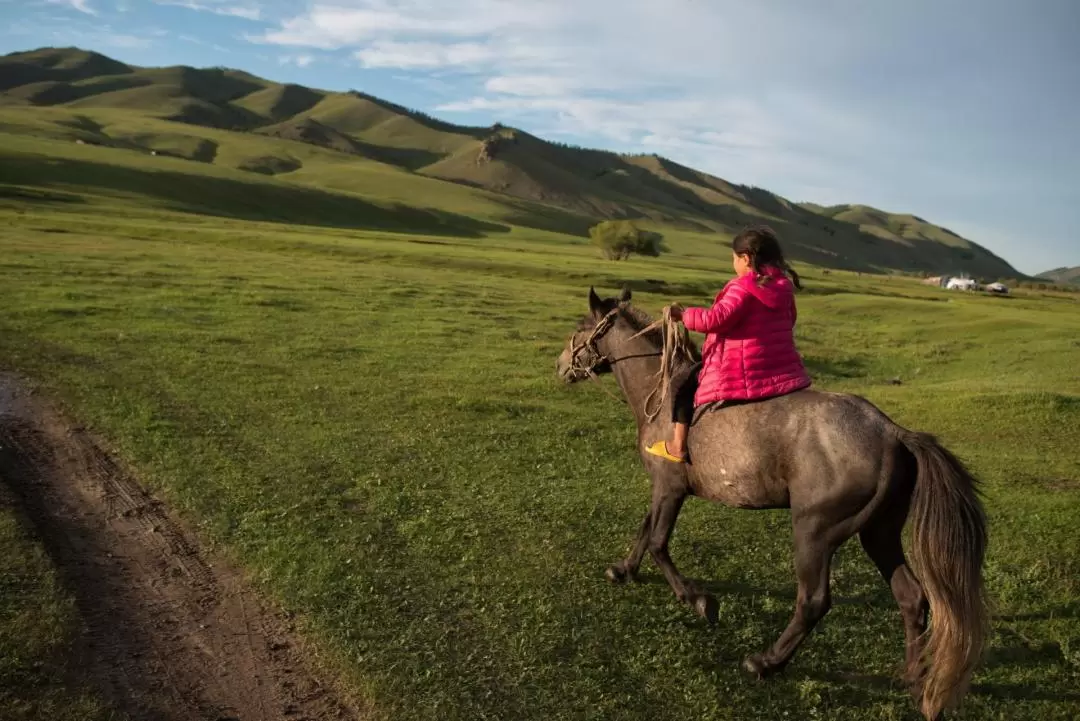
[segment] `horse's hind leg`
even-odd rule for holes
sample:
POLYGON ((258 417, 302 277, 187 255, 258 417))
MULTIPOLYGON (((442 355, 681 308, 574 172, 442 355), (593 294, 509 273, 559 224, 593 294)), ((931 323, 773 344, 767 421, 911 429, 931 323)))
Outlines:
POLYGON ((906 516, 906 505, 903 512, 892 512, 893 516, 876 519, 860 532, 860 540, 866 552, 890 587, 899 606, 904 624, 906 661, 904 679, 912 688, 913 693, 918 694, 921 681, 922 635, 926 629, 929 606, 921 585, 906 563, 901 541, 901 532, 906 516))
POLYGON ((624 583, 628 580, 635 579, 643 557, 648 547, 649 538, 652 527, 652 513, 651 509, 646 515, 638 531, 633 548, 629 556, 623 560, 609 567, 605 574, 609 581, 616 583, 624 583))
POLYGON ((795 523, 795 562, 798 585, 795 613, 788 626, 776 642, 765 652, 751 655, 744 662, 744 668, 761 679, 782 669, 791 659, 798 647, 815 626, 828 612, 831 606, 830 581, 830 568, 831 560, 839 544, 831 542, 823 531, 808 532, 795 523))
POLYGON ((707 619, 710 624, 714 624, 718 619, 718 603, 712 595, 699 591, 678 572, 668 552, 668 545, 678 514, 687 495, 685 490, 662 489, 655 483, 651 513, 652 527, 648 537, 648 549, 654 561, 661 570, 678 599, 691 605, 699 615, 707 619))

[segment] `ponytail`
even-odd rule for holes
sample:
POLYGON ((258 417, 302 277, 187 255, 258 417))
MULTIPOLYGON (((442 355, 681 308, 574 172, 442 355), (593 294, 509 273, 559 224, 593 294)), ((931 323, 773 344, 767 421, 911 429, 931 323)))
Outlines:
POLYGON ((780 268, 789 276, 795 288, 801 290, 802 288, 799 275, 790 265, 785 259, 780 264, 780 268))

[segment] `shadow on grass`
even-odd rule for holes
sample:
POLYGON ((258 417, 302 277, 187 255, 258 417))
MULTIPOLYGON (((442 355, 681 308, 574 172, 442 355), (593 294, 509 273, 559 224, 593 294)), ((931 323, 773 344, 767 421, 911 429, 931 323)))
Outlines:
POLYGON ((1071 601, 1069 602, 1035 612, 1027 613, 999 614, 992 617, 996 621, 1010 622, 1021 621, 1046 620, 1067 618, 1068 619, 1080 619, 1080 601, 1071 601))
POLYGON ((58 192, 35 188, 0 185, 0 201, 5 200, 38 204, 85 204, 85 197, 72 193, 58 192))
POLYGON ((828 359, 814 356, 809 354, 803 354, 803 363, 813 379, 837 379, 858 378, 866 376, 865 364, 858 360, 853 358, 828 359))
MULTIPOLYGON (((703 591, 719 596, 741 596, 749 598, 766 596, 791 601, 792 609, 778 612, 778 616, 790 617, 796 598, 795 587, 796 582, 793 575, 791 587, 777 588, 768 588, 758 587, 736 581, 700 579, 687 577, 687 581, 703 591)), ((868 594, 848 596, 832 595, 832 606, 885 606, 891 611, 896 609, 896 604, 888 589, 883 586, 881 591, 868 594)), ((636 582, 641 584, 667 586, 667 581, 660 573, 639 572, 636 582)))
POLYGON ((509 231, 509 226, 479 220, 458 214, 421 209, 402 204, 374 204, 355 196, 330 192, 306 186, 256 182, 150 167, 144 169, 73 159, 61 159, 13 153, 3 157, 0 181, 9 185, 0 190, 0 197, 12 197, 37 203, 86 202, 69 191, 76 189, 113 195, 150 197, 164 208, 181 212, 246 220, 341 228, 374 229, 442 236, 481 237, 487 233, 509 231))

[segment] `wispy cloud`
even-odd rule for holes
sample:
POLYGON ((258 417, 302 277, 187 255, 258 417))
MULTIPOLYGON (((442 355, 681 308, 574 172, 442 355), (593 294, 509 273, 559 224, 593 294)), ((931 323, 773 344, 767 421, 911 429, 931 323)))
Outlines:
POLYGON ((514 27, 522 28, 543 23, 550 15, 548 9, 498 0, 464 0, 461 4, 431 0, 340 0, 335 4, 314 4, 306 12, 283 21, 279 28, 252 39, 266 43, 335 49, 357 44, 375 38, 395 36, 462 37, 477 37, 514 27))
MULTIPOLYGON (((680 4, 677 12, 652 0, 549 0, 543 4, 489 0, 337 0, 332 4, 319 2, 251 40, 261 43, 332 50, 346 48, 363 68, 466 74, 481 92, 438 105, 439 112, 485 114, 558 133, 631 148, 648 148, 761 184, 782 173, 792 187, 835 186, 838 163, 822 164, 824 155, 842 156, 869 137, 868 125, 857 111, 793 89, 799 82, 770 85, 751 79, 746 71, 749 57, 758 72, 765 66, 779 67, 788 61, 781 49, 788 36, 778 31, 768 53, 761 53, 762 37, 747 28, 776 26, 762 9, 732 2, 680 4)), ((822 50, 802 73, 828 69, 834 54, 828 47, 847 40, 809 12, 801 12, 806 33, 820 32, 822 50)))
POLYGON ((300 54, 298 55, 287 55, 279 56, 278 61, 280 65, 295 65, 301 68, 305 68, 315 62, 315 57, 308 54, 300 54))
POLYGON ((153 43, 152 34, 137 35, 122 33, 104 32, 100 34, 90 36, 99 44, 103 46, 122 49, 143 49, 151 47, 153 43))
POLYGON ((489 47, 479 43, 460 43, 444 44, 425 42, 406 42, 378 41, 356 52, 354 56, 364 67, 371 68, 415 69, 458 68, 479 67, 494 60, 498 55, 489 47))
POLYGON ((211 0, 207 3, 203 3, 192 0, 153 0, 160 5, 183 7, 191 10, 207 12, 223 16, 228 16, 257 21, 262 18, 262 9, 257 5, 235 5, 217 0, 211 0))
POLYGON ((98 13, 94 8, 89 5, 89 0, 44 0, 48 4, 66 6, 83 13, 96 16, 98 13))

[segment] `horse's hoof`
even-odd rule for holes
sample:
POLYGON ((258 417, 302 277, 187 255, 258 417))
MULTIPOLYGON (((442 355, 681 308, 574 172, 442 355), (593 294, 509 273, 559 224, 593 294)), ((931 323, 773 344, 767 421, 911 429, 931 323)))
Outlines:
POLYGON ((607 568, 605 575, 609 582, 619 585, 625 584, 629 580, 630 575, 622 565, 614 565, 607 568))
POLYGON ((742 669, 755 680, 762 680, 768 677, 771 673, 761 654, 752 654, 745 659, 742 664, 742 669))
POLYGON ((715 597, 709 594, 704 594, 697 597, 694 603, 694 607, 699 616, 706 619, 710 625, 716 625, 718 622, 718 614, 719 612, 718 603, 715 597))

